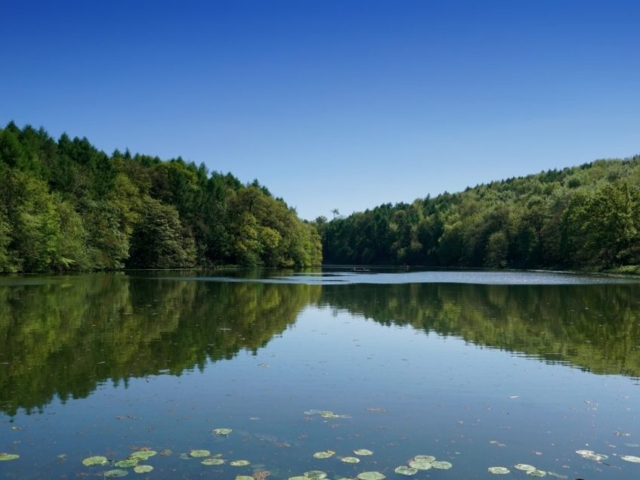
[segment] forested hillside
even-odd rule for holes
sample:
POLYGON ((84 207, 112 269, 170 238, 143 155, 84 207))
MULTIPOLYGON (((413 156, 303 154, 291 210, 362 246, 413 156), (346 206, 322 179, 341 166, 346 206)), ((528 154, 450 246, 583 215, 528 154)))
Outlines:
POLYGON ((85 138, 71 138, 65 134, 56 141, 44 130, 10 123, 0 131, 0 272, 32 272, 86 270, 110 270, 124 268, 168 268, 221 265, 315 266, 322 262, 320 238, 315 225, 300 220, 294 210, 256 181, 245 186, 231 174, 209 173, 203 164, 197 166, 180 158, 162 161, 157 157, 116 151, 109 155, 97 149, 85 138))
POLYGON ((317 219, 323 242, 325 262, 356 264, 397 264, 458 267, 559 268, 618 269, 640 265, 640 155, 627 160, 602 160, 580 166, 480 185, 455 194, 446 193, 433 198, 417 199, 411 204, 382 205, 371 210, 328 221, 323 217, 317 219))

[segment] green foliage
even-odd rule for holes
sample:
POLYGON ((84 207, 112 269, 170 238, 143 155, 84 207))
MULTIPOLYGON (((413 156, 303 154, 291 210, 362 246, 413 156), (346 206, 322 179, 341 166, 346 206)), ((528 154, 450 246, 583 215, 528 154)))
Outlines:
POLYGON ((330 263, 411 264, 429 266, 511 268, 617 268, 640 263, 640 156, 626 160, 597 161, 590 164, 477 186, 456 194, 446 193, 435 198, 418 199, 411 204, 384 205, 365 212, 318 222, 322 238, 324 255, 330 263))
POLYGON ((322 263, 322 255, 318 232, 314 224, 305 223, 280 199, 274 199, 267 188, 256 181, 245 187, 231 174, 209 173, 205 166, 186 162, 179 157, 165 162, 156 157, 116 151, 110 156, 98 150, 85 138, 71 138, 64 133, 57 142, 42 129, 36 130, 29 126, 21 129, 11 122, 0 134, 0 272, 92 270, 114 270, 127 266, 139 268, 174 268, 236 263, 244 265, 303 266, 322 263))

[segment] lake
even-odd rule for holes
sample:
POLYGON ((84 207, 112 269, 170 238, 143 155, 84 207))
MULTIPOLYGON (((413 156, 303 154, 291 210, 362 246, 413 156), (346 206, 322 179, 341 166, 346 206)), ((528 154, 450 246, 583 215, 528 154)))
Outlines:
POLYGON ((0 478, 27 479, 119 476, 162 479, 224 478, 285 479, 295 477, 326 478, 403 478, 397 467, 417 479, 495 479, 490 467, 504 467, 504 478, 534 476, 575 479, 638 479, 640 474, 640 282, 635 279, 548 273, 443 271, 425 272, 378 270, 320 269, 296 273, 291 271, 137 272, 67 276, 0 276, 0 478))

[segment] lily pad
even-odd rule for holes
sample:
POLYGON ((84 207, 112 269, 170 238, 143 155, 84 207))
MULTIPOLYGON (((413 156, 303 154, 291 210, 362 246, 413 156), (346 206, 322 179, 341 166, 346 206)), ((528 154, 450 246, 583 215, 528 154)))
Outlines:
POLYGON ((105 471, 103 475, 104 477, 115 478, 123 477, 129 474, 126 470, 118 469, 113 469, 115 470, 110 470, 106 472, 105 471))
POLYGON ((0 452, 0 461, 7 461, 14 460, 19 458, 19 455, 17 454, 7 454, 9 453, 0 452))
POLYGON ((235 480, 255 480, 254 477, 245 475, 239 475, 235 477, 235 480))
POLYGON ((93 456, 91 457, 85 458, 82 462, 84 466, 105 465, 108 463, 108 459, 106 457, 102 456, 93 456))
POLYGON ((139 465, 134 468, 134 472, 139 473, 147 473, 153 471, 154 467, 150 465, 139 465))
POLYGON ((435 461, 436 459, 436 457, 435 456, 427 455, 418 455, 414 457, 413 460, 419 461, 423 461, 431 463, 435 461))
POLYGON ((157 453, 156 451, 150 450, 140 450, 142 451, 137 451, 132 453, 129 457, 129 458, 134 459, 136 459, 140 461, 144 461, 156 455, 157 453))
POLYGON ((418 471, 418 469, 407 466, 399 466, 393 471, 398 474, 402 475, 409 476, 415 475, 418 471))
POLYGON ((513 467, 515 468, 522 471, 528 472, 538 470, 534 466, 526 464, 517 464, 513 467))
POLYGON ((534 469, 536 470, 528 471, 527 470, 527 475, 535 477, 545 477, 546 475, 546 471, 538 470, 540 469, 534 469))
POLYGON ((201 462, 201 464, 209 466, 221 465, 227 462, 225 460, 221 458, 207 458, 201 462))
POLYGON ((246 460, 234 460, 236 461, 231 461, 230 464, 232 466, 245 466, 250 465, 250 462, 246 460))
POLYGON ((353 463, 351 464, 359 463, 360 461, 360 459, 356 457, 352 457, 348 456, 346 457, 341 457, 340 460, 345 463, 353 463))
POLYGON ((387 477, 381 473, 376 471, 369 471, 367 472, 363 472, 357 475, 357 478, 361 480, 381 480, 387 477))
POLYGON ((493 467, 489 467, 488 470, 490 473, 498 475, 511 473, 510 472, 509 468, 499 466, 495 466, 493 467))
POLYGON ((327 473, 323 471, 315 470, 311 471, 309 471, 304 473, 304 477, 311 478, 315 480, 321 480, 326 478, 327 477, 327 473))
POLYGON ((446 470, 450 469, 453 466, 451 462, 445 461, 435 461, 431 463, 432 467, 437 469, 446 470))
POLYGON ((640 457, 631 455, 623 455, 619 457, 622 459, 622 460, 634 463, 640 463, 640 457))
POLYGON ((427 461, 423 460, 414 460, 416 459, 409 461, 409 466, 418 470, 428 470, 432 468, 432 462, 427 461))
POLYGON ((213 430, 213 433, 220 436, 224 436, 229 435, 232 431, 232 429, 226 428, 217 428, 213 430))
POLYGON ((121 468, 128 468, 137 466, 139 460, 135 458, 128 458, 128 459, 117 461, 115 464, 116 467, 121 468))
POLYGON ((333 456, 335 453, 335 452, 331 450, 326 450, 328 451, 323 451, 314 453, 313 456, 314 458, 323 459, 329 458, 333 456))
POLYGON ((367 449, 357 449, 359 450, 354 450, 354 452, 356 455, 363 456, 368 456, 373 455, 373 452, 367 449))
POLYGON ((192 450, 189 455, 192 457, 207 457, 211 455, 210 451, 206 450, 192 450))

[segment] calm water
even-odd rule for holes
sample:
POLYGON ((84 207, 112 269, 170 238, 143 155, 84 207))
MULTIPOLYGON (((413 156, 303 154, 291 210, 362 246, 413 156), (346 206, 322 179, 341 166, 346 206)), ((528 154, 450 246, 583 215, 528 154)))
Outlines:
POLYGON ((640 456, 640 283, 627 280, 554 274, 469 272, 325 272, 247 274, 163 273, 99 274, 68 277, 0 277, 0 453, 20 455, 18 459, 0 462, 0 478, 22 479, 100 477, 136 450, 149 449, 162 453, 139 463, 154 466, 154 471, 141 475, 126 467, 129 476, 160 479, 235 478, 239 475, 285 479, 320 469, 331 478, 354 478, 363 471, 378 471, 390 478, 404 478, 393 471, 417 455, 432 455, 453 465, 450 470, 423 470, 412 478, 453 479, 495 478, 487 469, 499 465, 512 470, 506 477, 528 478, 513 465, 524 463, 565 479, 639 479, 640 464, 623 460, 625 456, 640 456), (188 453, 201 448, 227 461, 224 465, 206 466, 188 453), (84 467, 83 458, 105 455, 109 465, 84 467), (585 449, 608 456, 596 462, 575 453, 585 449), (314 459, 314 452, 335 451, 332 458, 314 459), (232 428, 230 435, 215 435, 215 428, 232 428), (359 457, 357 465, 341 462, 341 457, 359 457), (353 454, 359 448, 374 452, 368 457, 353 454), (233 460, 248 460, 249 466, 231 466, 233 460))

